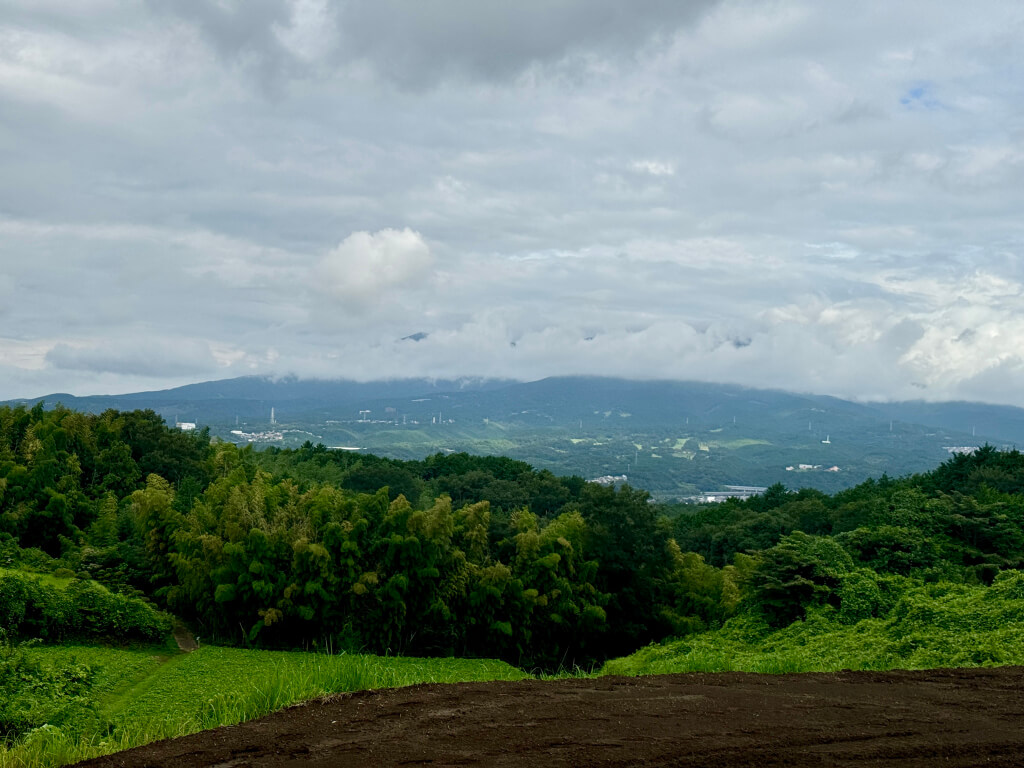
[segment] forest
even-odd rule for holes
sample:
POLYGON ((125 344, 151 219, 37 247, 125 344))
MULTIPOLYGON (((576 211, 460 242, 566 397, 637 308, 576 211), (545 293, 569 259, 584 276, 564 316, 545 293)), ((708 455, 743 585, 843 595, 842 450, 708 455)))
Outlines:
POLYGON ((601 486, 575 477, 558 477, 512 459, 452 454, 402 461, 326 449, 321 445, 257 451, 170 428, 153 411, 82 413, 39 405, 0 409, 0 568, 0 623, 9 635, 59 640, 75 635, 147 637, 159 632, 161 611, 177 617, 209 640, 248 647, 349 649, 375 653, 499 658, 527 669, 593 665, 655 641, 719 627, 736 613, 754 611, 774 627, 800 620, 811 606, 831 606, 848 622, 884 612, 910 584, 944 582, 984 585, 1024 565, 1024 457, 986 446, 972 455, 957 455, 929 473, 894 479, 883 476, 834 495, 773 485, 762 497, 705 506, 653 504, 642 490, 601 486), (43 570, 78 582, 60 601, 18 570, 43 570))

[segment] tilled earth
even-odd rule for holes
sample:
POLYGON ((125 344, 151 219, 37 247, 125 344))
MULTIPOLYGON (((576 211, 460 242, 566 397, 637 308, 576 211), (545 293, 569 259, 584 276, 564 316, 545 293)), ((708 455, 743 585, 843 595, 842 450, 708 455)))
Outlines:
POLYGON ((738 673, 673 675, 649 677, 427 685, 340 695, 299 705, 251 722, 161 742, 79 764, 85 766, 346 766, 845 766, 862 765, 937 766, 1024 766, 1024 666, 1012 668, 881 673, 855 672, 769 676, 738 673))

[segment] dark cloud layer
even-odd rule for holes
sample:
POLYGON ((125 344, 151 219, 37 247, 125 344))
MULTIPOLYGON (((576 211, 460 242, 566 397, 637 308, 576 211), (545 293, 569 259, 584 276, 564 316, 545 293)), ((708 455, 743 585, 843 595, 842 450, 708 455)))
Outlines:
POLYGON ((418 3, 411 0, 383 0, 373 3, 345 2, 337 16, 340 56, 369 61, 375 70, 405 86, 427 85, 451 75, 501 81, 514 78, 533 65, 552 65, 574 55, 617 58, 634 56, 653 35, 669 39, 681 25, 694 22, 713 3, 709 0, 683 2, 652 0, 626 4, 612 0, 527 0, 515 3, 480 3, 468 2, 418 3))
POLYGON ((255 67, 265 75, 278 76, 282 70, 303 71, 302 65, 323 52, 331 64, 365 63, 380 77, 404 87, 432 86, 449 76, 499 82, 513 79, 532 66, 557 64, 572 56, 630 58, 653 37, 670 38, 682 24, 692 23, 714 0, 650 0, 629 4, 608 0, 525 0, 515 3, 483 3, 449 0, 426 3, 409 0, 350 1, 326 4, 265 0, 217 4, 206 0, 148 1, 153 12, 175 16, 198 29, 223 59, 255 67))

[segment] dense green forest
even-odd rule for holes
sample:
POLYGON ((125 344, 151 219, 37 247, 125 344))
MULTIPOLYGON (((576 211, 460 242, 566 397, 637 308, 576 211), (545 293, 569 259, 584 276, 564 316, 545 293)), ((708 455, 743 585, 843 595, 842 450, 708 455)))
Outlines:
POLYGON ((379 653, 497 657, 528 669, 588 666, 666 638, 692 635, 747 616, 776 629, 824 612, 847 625, 889 615, 913 591, 949 584, 984 590, 1024 564, 1024 456, 985 447, 972 455, 956 455, 930 473, 868 482, 834 495, 773 485, 762 497, 707 506, 652 504, 646 492, 553 475, 512 459, 451 454, 404 462, 313 446, 255 451, 169 428, 153 411, 85 413, 37 407, 0 408, 0 624, 11 638, 147 638, 166 631, 171 613, 211 641, 264 648, 335 648, 379 653), (69 581, 59 588, 32 573, 69 581))

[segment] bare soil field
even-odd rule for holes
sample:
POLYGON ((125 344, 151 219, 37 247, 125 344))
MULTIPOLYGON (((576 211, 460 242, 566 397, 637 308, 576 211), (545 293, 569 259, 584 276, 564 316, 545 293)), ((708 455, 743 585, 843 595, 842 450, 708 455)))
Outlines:
POLYGON ((299 705, 251 722, 161 742, 79 764, 92 767, 209 766, 240 768, 247 766, 730 766, 1024 766, 1024 667, 879 673, 857 672, 768 676, 738 673, 433 685, 339 695, 299 705))

